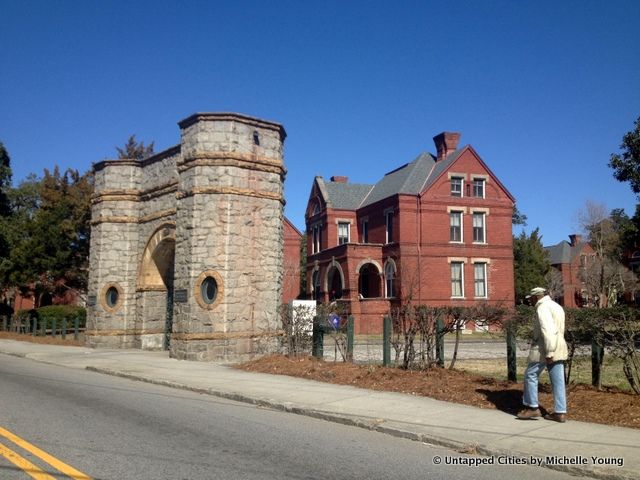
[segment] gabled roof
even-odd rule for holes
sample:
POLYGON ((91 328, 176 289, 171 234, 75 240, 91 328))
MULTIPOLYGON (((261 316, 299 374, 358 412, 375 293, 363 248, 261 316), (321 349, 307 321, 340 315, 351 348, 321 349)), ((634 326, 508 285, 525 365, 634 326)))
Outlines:
POLYGON ((579 243, 572 247, 569 242, 564 240, 555 245, 544 247, 544 248, 548 253, 551 265, 566 264, 572 263, 576 256, 582 252, 583 248, 587 244, 583 242, 579 243))
POLYGON ((466 151, 471 151, 485 169, 505 192, 510 199, 515 202, 513 197, 475 152, 471 146, 468 145, 449 154, 445 159, 438 161, 432 154, 423 152, 411 162, 400 167, 388 173, 374 185, 352 184, 337 182, 325 182, 322 177, 315 177, 318 187, 323 197, 329 206, 336 209, 353 210, 370 205, 382 200, 398 194, 419 195, 436 182, 461 156, 466 151))
POLYGON ((316 181, 324 199, 327 204, 334 209, 351 210, 357 209, 361 204, 364 199, 373 187, 372 185, 360 184, 354 184, 335 182, 325 182, 323 178, 318 176, 316 181))
POLYGON ((431 186, 460 156, 464 150, 464 148, 456 150, 450 154, 444 159, 436 163, 435 168, 431 171, 426 183, 425 184, 423 190, 431 186))
POLYGON ((388 173, 372 188, 369 194, 360 206, 367 206, 384 199, 397 194, 418 194, 423 188, 431 171, 436 163, 435 159, 431 154, 423 152, 415 159, 411 162, 388 173))

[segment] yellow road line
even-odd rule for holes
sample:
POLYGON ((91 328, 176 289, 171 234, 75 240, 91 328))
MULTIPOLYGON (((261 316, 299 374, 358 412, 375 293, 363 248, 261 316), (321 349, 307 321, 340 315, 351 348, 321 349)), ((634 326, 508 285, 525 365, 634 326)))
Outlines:
POLYGON ((28 452, 39 458, 53 467, 57 470, 66 475, 74 480, 93 480, 88 476, 61 461, 5 429, 0 426, 0 435, 6 438, 28 452))
POLYGON ((4 457, 19 468, 36 480, 56 480, 54 477, 46 473, 38 467, 2 444, 0 444, 0 456, 4 457))

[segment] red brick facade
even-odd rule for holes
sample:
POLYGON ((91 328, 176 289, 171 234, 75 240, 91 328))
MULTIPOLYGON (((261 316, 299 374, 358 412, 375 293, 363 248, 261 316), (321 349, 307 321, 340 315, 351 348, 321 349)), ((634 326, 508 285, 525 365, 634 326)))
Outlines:
POLYGON ((375 185, 349 184, 347 177, 333 177, 329 183, 317 176, 313 183, 306 213, 307 241, 307 296, 325 302, 335 299, 346 304, 347 310, 356 317, 356 333, 377 333, 381 331, 383 315, 402 299, 412 297, 414 304, 468 306, 480 301, 498 305, 512 306, 514 302, 513 258, 511 222, 514 200, 470 145, 456 150, 459 135, 446 132, 433 138, 439 155, 422 154, 412 162, 389 173, 375 185))
POLYGON ((284 257, 283 280, 282 303, 288 303, 292 300, 296 299, 301 295, 300 286, 300 269, 301 256, 300 252, 302 235, 290 221, 285 216, 284 225, 284 257))

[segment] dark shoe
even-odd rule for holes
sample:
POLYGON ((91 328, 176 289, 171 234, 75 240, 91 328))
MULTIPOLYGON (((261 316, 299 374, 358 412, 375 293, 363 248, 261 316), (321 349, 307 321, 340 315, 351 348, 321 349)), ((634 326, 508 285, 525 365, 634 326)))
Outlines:
POLYGON ((525 408, 517 414, 517 418, 523 420, 536 419, 541 417, 542 416, 540 411, 539 408, 525 408))
POLYGON ((566 416, 568 416, 564 413, 551 413, 546 415, 543 417, 547 420, 555 421, 561 423, 565 423, 566 421, 566 416))

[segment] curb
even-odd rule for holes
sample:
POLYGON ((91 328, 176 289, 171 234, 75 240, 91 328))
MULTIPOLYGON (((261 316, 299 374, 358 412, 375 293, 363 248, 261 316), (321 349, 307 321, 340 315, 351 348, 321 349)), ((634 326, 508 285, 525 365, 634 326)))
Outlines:
MULTIPOLYGON (((512 456, 516 455, 527 457, 532 455, 510 450, 503 450, 488 446, 477 444, 467 444, 433 435, 417 433, 399 428, 381 425, 385 419, 372 419, 367 417, 343 415, 299 406, 289 403, 254 397, 238 393, 190 386, 171 381, 154 379, 101 367, 86 366, 86 370, 94 372, 167 387, 199 393, 258 406, 332 422, 348 426, 352 426, 431 445, 451 449, 459 453, 488 456, 512 456)), ((605 480, 637 480, 639 476, 632 473, 610 471, 578 466, 566 465, 548 465, 544 463, 541 467, 576 475, 605 480)))

